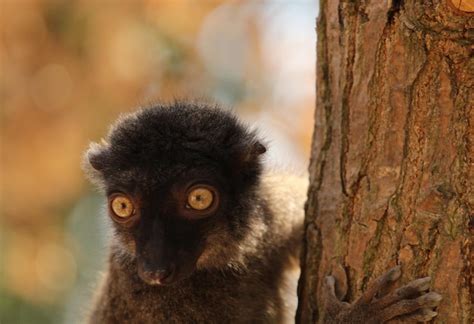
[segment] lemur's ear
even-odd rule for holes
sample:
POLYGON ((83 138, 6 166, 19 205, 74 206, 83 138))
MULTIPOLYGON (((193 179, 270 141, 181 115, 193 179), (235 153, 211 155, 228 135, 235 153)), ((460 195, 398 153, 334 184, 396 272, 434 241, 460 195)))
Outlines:
POLYGON ((265 153, 267 150, 265 146, 258 141, 253 141, 255 142, 250 143, 242 153, 241 158, 241 162, 245 163, 254 161, 255 160, 261 155, 265 153))
POLYGON ((266 152, 266 147, 257 140, 253 138, 252 140, 238 146, 232 155, 231 160, 231 167, 233 171, 234 176, 241 181, 245 181, 249 179, 253 179, 261 170, 261 161, 260 156, 266 152))
POLYGON ((109 161, 109 157, 110 153, 108 143, 103 140, 101 144, 93 142, 90 144, 84 155, 84 159, 83 163, 85 170, 89 169, 88 165, 89 166, 96 171, 103 171, 107 165, 109 161))

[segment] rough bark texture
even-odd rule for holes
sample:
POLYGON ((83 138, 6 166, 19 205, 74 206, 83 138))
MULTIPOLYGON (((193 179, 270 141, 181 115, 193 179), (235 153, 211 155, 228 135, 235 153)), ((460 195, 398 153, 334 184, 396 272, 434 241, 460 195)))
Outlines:
POLYGON ((340 278, 346 273, 348 288, 346 300, 354 301, 370 281, 397 263, 404 264, 401 284, 417 277, 432 276, 432 289, 441 293, 444 299, 438 310, 437 323, 473 323, 474 273, 473 267, 474 203, 474 128, 474 15, 458 10, 447 0, 415 1, 385 1, 373 0, 337 1, 321 0, 317 31, 317 97, 308 200, 306 210, 305 245, 302 257, 302 274, 299 285, 299 303, 297 322, 314 324, 318 319, 321 303, 317 301, 322 278, 331 272, 340 278))

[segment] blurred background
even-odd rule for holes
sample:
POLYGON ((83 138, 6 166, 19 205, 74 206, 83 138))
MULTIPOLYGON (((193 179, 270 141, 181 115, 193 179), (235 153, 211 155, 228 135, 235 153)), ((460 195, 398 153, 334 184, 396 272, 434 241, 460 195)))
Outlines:
POLYGON ((233 110, 251 125, 258 126, 270 145, 266 163, 302 172, 306 171, 313 125, 315 46, 315 18, 317 14, 317 0, 251 0, 247 1, 189 0, 118 1, 106 0, 0 0, 0 185, 0 323, 79 323, 103 266, 107 239, 107 223, 102 211, 102 197, 86 182, 80 167, 81 155, 91 140, 99 140, 119 114, 154 101, 186 97, 204 97, 216 100, 233 110))

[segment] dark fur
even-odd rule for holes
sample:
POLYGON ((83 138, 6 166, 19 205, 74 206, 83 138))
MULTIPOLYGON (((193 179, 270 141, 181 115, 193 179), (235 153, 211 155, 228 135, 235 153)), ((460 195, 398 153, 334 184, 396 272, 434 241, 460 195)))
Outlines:
POLYGON ((130 228, 114 223, 116 238, 112 245, 109 269, 103 290, 91 315, 91 321, 95 323, 110 323, 122 321, 142 323, 155 322, 272 322, 282 318, 283 307, 279 289, 289 255, 297 253, 294 240, 288 237, 277 237, 272 213, 267 207, 267 202, 256 194, 261 170, 260 155, 266 151, 253 132, 242 126, 232 114, 220 109, 190 103, 179 103, 169 106, 155 106, 121 118, 112 128, 104 144, 92 145, 86 156, 86 169, 95 183, 102 187, 107 195, 116 192, 126 193, 140 202, 140 221, 130 228), (214 185, 220 191, 220 205, 216 213, 206 219, 192 220, 181 218, 172 192, 195 180, 214 185), (172 264, 176 269, 173 282, 168 286, 151 286, 142 281, 137 274, 137 266, 143 262, 152 268, 172 264), (260 224, 269 233, 255 233, 254 223, 260 224), (264 246, 273 241, 269 247, 264 246))

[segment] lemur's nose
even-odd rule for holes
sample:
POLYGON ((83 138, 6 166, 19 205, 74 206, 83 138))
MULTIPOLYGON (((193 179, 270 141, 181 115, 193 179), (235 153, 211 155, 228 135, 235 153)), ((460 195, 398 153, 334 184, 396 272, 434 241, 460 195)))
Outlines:
POLYGON ((141 266, 139 265, 138 269, 138 273, 141 279, 147 283, 151 285, 161 285, 171 283, 174 271, 174 266, 171 265, 167 267, 155 268, 151 267, 147 264, 144 261, 141 266))

